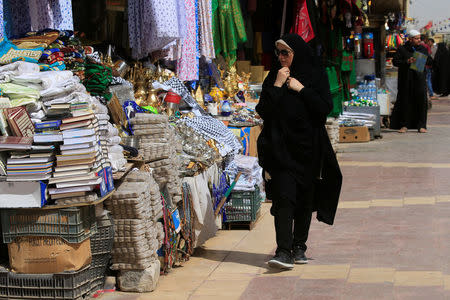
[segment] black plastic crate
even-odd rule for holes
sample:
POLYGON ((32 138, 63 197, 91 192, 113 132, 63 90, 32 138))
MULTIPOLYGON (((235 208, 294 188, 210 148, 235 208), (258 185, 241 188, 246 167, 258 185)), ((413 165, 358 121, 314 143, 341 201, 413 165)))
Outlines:
POLYGON ((97 233, 91 237, 91 251, 92 255, 94 255, 110 253, 112 249, 114 240, 114 223, 112 218, 109 214, 104 216, 97 218, 97 233))
POLYGON ((102 290, 104 289, 105 279, 105 277, 101 277, 103 278, 98 278, 93 280, 91 283, 91 288, 90 293, 91 295, 96 293, 97 291, 102 290))
POLYGON ((261 200, 260 193, 258 186, 255 187, 254 191, 232 191, 227 201, 224 206, 224 208, 226 219, 224 219, 224 223, 237 222, 248 222, 255 221, 258 212, 261 204, 261 200))
POLYGON ((17 299, 79 299, 85 297, 90 293, 92 286, 92 280, 90 267, 88 267, 76 272, 66 272, 54 274, 19 274, 10 272, 3 268, 0 268, 0 298, 17 299))
POLYGON ((91 278, 93 279, 97 279, 101 277, 104 277, 105 275, 111 259, 111 254, 107 253, 109 254, 92 255, 91 270, 91 278))
POLYGON ((80 243, 90 237, 97 232, 97 223, 95 217, 95 206, 85 206, 84 207, 47 210, 23 209, 5 209, 0 211, 2 224, 3 240, 6 243, 11 243, 16 237, 27 236, 45 236, 60 237, 69 243, 80 243))

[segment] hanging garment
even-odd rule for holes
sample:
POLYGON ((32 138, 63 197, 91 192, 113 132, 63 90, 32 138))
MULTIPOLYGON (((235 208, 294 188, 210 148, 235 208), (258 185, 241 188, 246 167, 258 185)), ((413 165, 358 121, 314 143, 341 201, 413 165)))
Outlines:
POLYGON ((180 8, 175 0, 156 0, 152 1, 144 0, 128 0, 128 19, 129 41, 133 58, 138 59, 144 58, 151 52, 162 49, 181 37, 179 27, 178 15, 180 8))
POLYGON ((214 47, 216 56, 220 55, 221 53, 228 62, 229 66, 233 65, 236 60, 236 51, 239 43, 244 43, 247 39, 244 23, 240 7, 240 4, 238 0, 212 0, 213 28, 214 47))
POLYGON ((308 42, 314 38, 315 36, 309 16, 306 0, 297 0, 296 7, 296 14, 293 26, 290 32, 295 33, 299 35, 303 38, 305 42, 308 42))
POLYGON ((28 0, 30 23, 32 31, 37 31, 49 28, 61 30, 73 30, 73 22, 72 5, 71 0, 28 0))
POLYGON ((4 35, 4 19, 3 4, 3 0, 0 0, 0 29, 1 27, 0 34, 0 39, 2 39, 4 35))
MULTIPOLYGON (((29 7, 27 1, 3 0, 2 7, 4 20, 7 24, 6 32, 8 37, 17 37, 23 35, 31 29, 29 7)), ((1 27, 3 28, 4 23, 1 27)))
POLYGON ((200 51, 200 55, 208 59, 215 59, 214 47, 214 43, 212 31, 212 12, 211 1, 207 0, 199 0, 199 38, 200 46, 199 44, 200 51))
POLYGON ((199 3, 195 0, 186 0, 185 3, 186 12, 187 32, 185 37, 182 41, 181 46, 181 56, 177 64, 177 75, 181 81, 185 81, 198 80, 199 76, 199 67, 198 42, 197 3, 199 3))

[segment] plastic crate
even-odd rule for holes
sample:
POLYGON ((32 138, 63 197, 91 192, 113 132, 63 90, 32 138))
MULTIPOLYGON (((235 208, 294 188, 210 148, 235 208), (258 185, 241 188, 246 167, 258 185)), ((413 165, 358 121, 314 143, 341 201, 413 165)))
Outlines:
POLYGON ((90 237, 97 232, 97 224, 95 218, 95 210, 94 206, 83 206, 85 207, 48 210, 22 209, 15 209, 1 210, 1 217, 3 240, 6 244, 12 242, 16 237, 25 236, 45 236, 60 237, 69 243, 80 243, 90 237))
POLYGON ((111 259, 111 254, 101 254, 99 255, 95 255, 92 257, 91 268, 91 278, 93 279, 97 279, 105 276, 107 269, 111 259))
POLYGON ((104 289, 105 279, 105 277, 100 278, 96 279, 91 282, 91 288, 90 293, 91 295, 96 293, 97 291, 102 290, 104 289))
POLYGON ((256 185, 254 191, 233 191, 230 195, 227 201, 224 206, 224 210, 226 218, 223 222, 248 222, 255 221, 259 209, 261 205, 260 190, 256 185))
POLYGON ((97 233, 91 237, 91 251, 92 255, 94 255, 110 253, 112 249, 114 241, 114 223, 112 217, 108 214, 97 219, 97 233))
POLYGON ((10 272, 3 268, 0 268, 0 298, 15 299, 79 299, 86 296, 90 293, 92 285, 91 272, 89 267, 76 272, 68 272, 53 274, 44 274, 40 275, 34 274, 18 274, 10 272))

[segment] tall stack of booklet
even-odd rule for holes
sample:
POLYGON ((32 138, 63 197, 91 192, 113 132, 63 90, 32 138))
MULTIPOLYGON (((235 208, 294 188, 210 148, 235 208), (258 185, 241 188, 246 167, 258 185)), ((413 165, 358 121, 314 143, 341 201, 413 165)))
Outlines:
POLYGON ((60 154, 56 156, 56 165, 52 177, 48 183, 55 186, 48 190, 52 199, 63 199, 61 198, 84 196, 95 189, 94 188, 102 182, 102 178, 98 176, 101 166, 99 162, 101 159, 101 154, 98 142, 98 122, 87 103, 71 106, 72 117, 61 120, 60 131, 62 135, 62 145, 60 145, 60 154))
POLYGON ((10 156, 6 161, 6 165, 7 181, 37 181, 49 179, 51 176, 54 158, 54 145, 32 145, 33 138, 9 137, 5 137, 4 139, 3 147, 9 143, 9 148, 15 150, 10 152, 10 156))

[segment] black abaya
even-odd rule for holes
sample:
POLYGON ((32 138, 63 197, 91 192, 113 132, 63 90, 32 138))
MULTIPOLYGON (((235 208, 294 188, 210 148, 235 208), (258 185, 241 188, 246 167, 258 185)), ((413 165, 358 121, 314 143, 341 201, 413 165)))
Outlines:
POLYGON ((426 128, 427 118, 427 113, 426 76, 425 72, 419 72, 412 70, 407 62, 408 59, 413 56, 414 51, 418 51, 426 55, 428 55, 426 48, 420 45, 414 47, 409 41, 404 45, 399 47, 399 48, 394 56, 393 62, 395 66, 399 68, 398 73, 398 90, 397 99, 395 103, 391 118, 391 129, 399 129, 403 127, 414 129, 426 128))
POLYGON ((436 94, 449 95, 450 93, 450 52, 448 48, 445 43, 439 43, 437 47, 438 47, 434 58, 432 78, 433 90, 436 94))

